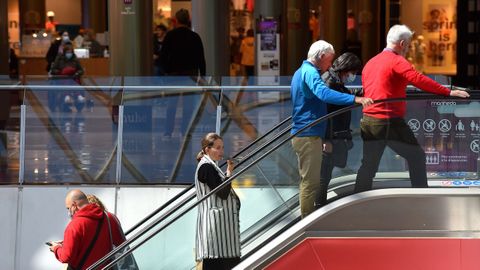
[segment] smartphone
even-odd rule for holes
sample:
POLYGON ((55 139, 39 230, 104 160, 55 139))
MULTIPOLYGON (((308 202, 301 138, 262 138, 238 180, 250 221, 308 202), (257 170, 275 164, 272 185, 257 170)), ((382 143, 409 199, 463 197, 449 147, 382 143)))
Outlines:
POLYGON ((54 245, 50 242, 45 242, 46 245, 50 246, 54 245))

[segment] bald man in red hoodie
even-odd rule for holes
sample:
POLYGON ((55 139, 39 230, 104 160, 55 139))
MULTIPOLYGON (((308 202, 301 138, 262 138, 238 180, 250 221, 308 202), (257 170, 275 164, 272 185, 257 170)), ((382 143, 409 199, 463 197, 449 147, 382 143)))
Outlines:
MULTIPOLYGON (((387 103, 379 103, 363 108, 363 117, 361 121, 361 134, 363 141, 363 154, 362 163, 357 175, 355 187, 355 193, 372 189, 372 181, 377 171, 381 157, 386 146, 388 146, 398 154, 407 160, 412 186, 420 188, 428 187, 426 173, 425 154, 409 127, 404 120, 406 109, 406 102, 391 102, 387 103)), ((433 80, 416 71, 413 67, 405 58, 413 33, 406 25, 393 25, 387 35, 387 47, 380 53, 368 61, 362 72, 362 83, 365 97, 377 100, 399 98, 406 98, 406 84, 411 84, 424 91, 440 95, 465 98, 470 97, 466 91, 447 89, 433 80)))
POLYGON ((112 248, 107 219, 107 214, 111 225, 112 237, 113 244, 117 246, 124 242, 123 233, 116 217, 112 214, 108 212, 104 212, 98 205, 88 202, 86 195, 80 190, 72 190, 66 195, 65 204, 71 218, 70 222, 65 229, 63 242, 52 242, 50 249, 58 260, 63 263, 68 263, 69 266, 76 270, 81 270, 86 269, 105 255, 110 252, 112 248))

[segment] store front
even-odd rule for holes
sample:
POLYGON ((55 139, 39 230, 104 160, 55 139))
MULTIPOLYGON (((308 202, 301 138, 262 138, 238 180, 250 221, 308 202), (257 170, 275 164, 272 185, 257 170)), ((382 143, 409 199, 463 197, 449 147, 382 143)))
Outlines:
MULTIPOLYGON (((338 54, 351 48, 365 63, 384 47, 386 34, 390 26, 396 23, 406 24, 416 33, 408 58, 417 69, 426 74, 456 75, 459 55, 467 60, 473 54, 478 43, 466 46, 469 41, 462 39, 458 40, 463 47, 474 49, 465 57, 463 51, 457 52, 457 37, 461 36, 456 30, 478 32, 477 27, 468 27, 469 23, 462 16, 457 23, 457 0, 407 0, 401 1, 355 0, 334 1, 330 0, 288 1, 274 1, 232 0, 228 5, 212 4, 207 1, 152 0, 143 12, 152 13, 150 18, 137 17, 132 31, 139 32, 145 27, 145 31, 153 34, 145 38, 145 42, 151 43, 155 26, 163 24, 169 29, 174 28, 174 13, 181 8, 189 10, 192 17, 193 29, 202 36, 207 58, 207 69, 214 73, 221 71, 221 75, 238 76, 252 75, 251 70, 255 71, 254 75, 261 76, 268 63, 268 74, 291 75, 305 55, 311 42, 322 38, 332 43, 338 54), (257 41, 267 38, 270 33, 260 33, 266 29, 258 26, 261 19, 271 20, 275 27, 275 34, 280 35, 271 39, 276 43, 275 59, 266 59, 271 55, 269 51, 262 51, 257 41), (249 29, 253 30, 254 38, 249 47, 254 47, 254 65, 253 70, 250 62, 244 59, 248 53, 241 53, 242 42, 249 29), (213 11, 227 14, 225 25, 216 19, 212 27, 213 21, 205 19, 213 11), (145 20, 152 21, 152 30, 146 29, 145 20), (214 61, 216 65, 221 62, 221 68, 208 68, 214 61), (467 28, 461 30, 458 26, 463 19, 467 28), (223 42, 227 35, 226 45, 219 45, 219 41, 223 42), (199 3, 208 5, 209 9, 202 8, 199 3)), ((46 74, 45 65, 42 61, 55 37, 52 31, 44 29, 49 20, 46 12, 54 12, 55 31, 68 31, 72 40, 77 37, 80 29, 91 29, 102 50, 96 60, 81 59, 82 63, 88 66, 86 75, 111 75, 117 73, 111 70, 112 66, 111 61, 115 57, 110 53, 112 40, 129 40, 129 35, 115 30, 119 23, 130 25, 126 15, 138 15, 139 11, 133 11, 140 1, 123 1, 122 7, 115 9, 116 1, 81 0, 59 1, 8 0, 8 27, 9 43, 20 58, 20 74, 46 74)), ((460 5, 466 6, 463 10, 478 9, 476 1, 470 0, 460 5)), ((478 68, 478 63, 469 68, 473 75, 478 68)), ((478 24, 478 19, 469 15, 474 26, 478 24)), ((128 42, 136 42, 136 46, 143 43, 134 39, 128 42)))
POLYGON ((401 22, 409 26, 415 33, 408 58, 415 65, 416 69, 427 74, 432 74, 455 75, 457 70, 457 0, 426 0, 422 1, 408 0, 403 0, 401 8, 401 22))

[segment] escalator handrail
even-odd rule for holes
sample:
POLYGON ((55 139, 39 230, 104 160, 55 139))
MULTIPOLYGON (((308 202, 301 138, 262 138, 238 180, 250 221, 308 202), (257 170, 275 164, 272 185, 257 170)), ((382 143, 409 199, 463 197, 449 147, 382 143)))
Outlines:
MULTIPOLYGON (((184 189, 172 198, 141 220, 134 225, 128 230, 124 233, 127 236, 153 217, 170 205, 179 198, 185 194, 192 189, 196 185, 192 184, 184 189)), ((253 146, 259 141, 263 139, 269 135, 274 131, 291 119, 291 115, 279 123, 272 128, 264 134, 253 141, 241 150, 232 156, 233 159, 239 156, 247 150, 253 146)), ((220 166, 222 167, 226 165, 226 161, 220 166)), ((246 156, 249 157, 249 155, 246 156)))
MULTIPOLYGON (((95 269, 109 259, 120 250, 122 250, 128 246, 134 241, 145 234, 151 229, 163 221, 180 208, 184 204, 180 204, 170 209, 153 222, 138 232, 106 255, 94 264, 87 269, 95 269)), ((146 218, 132 227, 127 233, 130 233, 156 214, 167 207, 169 205, 163 205, 156 210, 146 218)), ((176 198, 170 200, 165 204, 172 204, 176 200, 185 194, 193 188, 194 184, 185 189, 174 197, 176 198)), ((257 153, 264 149, 273 142, 277 140, 280 135, 277 135, 257 149, 251 152, 257 153)), ((291 119, 291 116, 286 119, 270 130, 274 130, 276 129, 287 121, 291 119)), ((279 132, 279 134, 284 134, 292 127, 290 126, 279 132)), ((267 133, 256 139, 257 142, 272 132, 267 132, 267 133)), ((187 201, 192 199, 197 195, 193 194, 188 197, 184 200, 187 201)), ((236 166, 242 165, 247 159, 241 159, 236 166)), ((124 257, 121 256, 117 258, 119 260, 124 257)), ((235 157, 238 156, 240 152, 233 156, 235 157)), ((212 195, 209 195, 214 193, 209 193, 206 197, 212 195)), ((252 155, 248 155, 249 158, 252 155)), ((249 144, 250 146, 254 144, 249 144)))
POLYGON ((134 231, 143 224, 159 213, 159 212, 163 210, 175 201, 185 194, 194 187, 194 184, 191 184, 191 185, 184 189, 165 203, 141 220, 130 228, 130 229, 125 232, 126 237, 127 236, 134 231))
MULTIPOLYGON (((293 117, 289 116, 276 125, 275 126, 260 137, 256 139, 243 148, 232 157, 233 158, 235 158, 239 156, 259 141, 269 135, 274 131, 287 122, 291 120, 291 118, 293 117)), ((227 163, 225 162, 224 161, 221 165, 222 168, 227 163)))
MULTIPOLYGON (((294 137, 301 133, 305 130, 325 120, 361 106, 360 104, 354 104, 325 115, 319 118, 292 134, 282 141, 261 155, 247 166, 234 173, 232 176, 195 203, 183 210, 170 220, 163 224, 147 237, 111 261, 104 269, 107 269, 113 266, 117 262, 132 252, 159 233, 165 228, 177 220, 209 197, 229 184, 240 175, 254 165, 276 150, 294 137)), ((424 100, 428 98, 431 100, 440 99, 445 99, 466 100, 454 97, 442 97, 432 94, 428 94, 426 95, 415 95, 404 98, 398 98, 377 100, 373 103, 386 103, 416 100, 424 100)), ((127 246, 137 238, 133 239, 132 237, 91 266, 87 269, 94 269, 108 260, 112 256, 127 246)), ((266 147, 274 143, 279 138, 277 135, 274 140, 271 140, 266 144, 255 151, 257 153, 261 151, 266 147)), ((471 93, 471 97, 475 97, 472 99, 480 99, 480 92, 471 93)), ((142 235, 155 226, 156 224, 145 228, 141 230, 142 235)), ((177 211, 182 205, 180 205, 169 211, 168 216, 172 213, 177 211)), ((286 129, 282 131, 280 136, 285 134, 290 129, 286 129)), ((246 160, 243 160, 239 162, 240 166, 246 160)), ((188 199, 195 197, 193 194, 188 199)))

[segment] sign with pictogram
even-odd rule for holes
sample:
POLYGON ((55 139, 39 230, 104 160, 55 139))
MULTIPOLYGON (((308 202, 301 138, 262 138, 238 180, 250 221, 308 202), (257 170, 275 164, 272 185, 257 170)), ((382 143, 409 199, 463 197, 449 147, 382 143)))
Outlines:
POLYGON ((479 156, 480 148, 480 124, 479 117, 474 113, 478 113, 478 103, 467 101, 441 101, 411 101, 407 102, 407 110, 406 121, 419 143, 425 151, 427 170, 431 172, 477 172, 477 160, 479 156))

